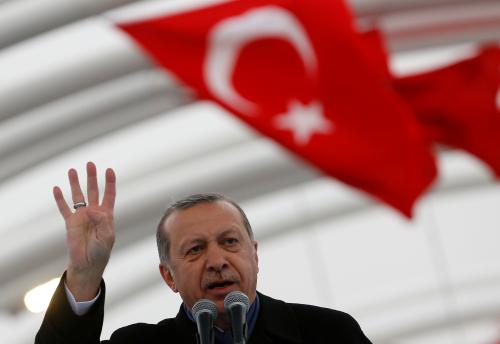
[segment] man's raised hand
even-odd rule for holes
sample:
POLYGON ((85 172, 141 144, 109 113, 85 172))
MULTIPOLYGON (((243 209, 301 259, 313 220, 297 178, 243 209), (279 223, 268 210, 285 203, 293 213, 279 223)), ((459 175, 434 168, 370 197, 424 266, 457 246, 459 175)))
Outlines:
MULTIPOLYGON (((59 210, 65 221, 67 233, 67 238, 66 242, 69 258, 67 269, 66 282, 77 301, 85 301, 94 298, 99 288, 103 273, 109 259, 115 238, 113 213, 116 191, 116 179, 114 171, 110 169, 106 170, 106 182, 102 201, 99 205, 99 192, 97 180, 96 166, 91 161, 87 165, 87 205, 77 207, 74 212, 67 204, 59 187, 54 187, 53 192, 59 210)), ((68 175, 71 191, 73 204, 80 204, 86 200, 81 188, 76 170, 70 168, 68 175)))

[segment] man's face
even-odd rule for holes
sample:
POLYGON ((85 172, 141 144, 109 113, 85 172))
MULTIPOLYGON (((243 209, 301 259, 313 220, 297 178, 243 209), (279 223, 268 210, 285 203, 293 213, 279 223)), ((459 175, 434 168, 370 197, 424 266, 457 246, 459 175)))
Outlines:
POLYGON ((170 243, 169 262, 160 264, 160 271, 164 279, 174 292, 179 292, 185 304, 190 308, 200 299, 205 298, 215 302, 219 313, 224 313, 224 298, 230 291, 239 290, 246 294, 251 304, 255 300, 258 268, 257 243, 251 240, 242 222, 241 215, 235 207, 223 200, 210 203, 202 203, 187 209, 176 211, 169 216, 164 224, 163 229, 168 234, 170 243))

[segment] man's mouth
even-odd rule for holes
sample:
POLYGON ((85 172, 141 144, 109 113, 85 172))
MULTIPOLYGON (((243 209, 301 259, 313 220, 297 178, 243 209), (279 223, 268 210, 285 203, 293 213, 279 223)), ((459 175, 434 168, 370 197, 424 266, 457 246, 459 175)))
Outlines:
POLYGON ((236 282, 232 281, 217 281, 219 282, 214 282, 210 283, 207 287, 207 289, 211 290, 218 289, 223 289, 232 285, 236 282))

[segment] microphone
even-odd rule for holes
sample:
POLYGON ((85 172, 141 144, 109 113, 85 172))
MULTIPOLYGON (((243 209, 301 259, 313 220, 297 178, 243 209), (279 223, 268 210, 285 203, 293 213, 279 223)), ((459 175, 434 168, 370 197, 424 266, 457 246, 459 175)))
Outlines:
POLYGON ((245 344, 247 339, 247 331, 246 314, 249 308, 249 301, 247 296, 243 293, 239 291, 233 291, 226 295, 224 302, 224 306, 229 316, 231 323, 233 338, 233 343, 238 344, 245 344))
POLYGON ((197 340, 199 344, 213 344, 214 342, 213 322, 217 317, 217 308, 214 302, 210 300, 206 299, 199 299, 193 306, 191 311, 196 321, 198 332, 197 336, 197 340))

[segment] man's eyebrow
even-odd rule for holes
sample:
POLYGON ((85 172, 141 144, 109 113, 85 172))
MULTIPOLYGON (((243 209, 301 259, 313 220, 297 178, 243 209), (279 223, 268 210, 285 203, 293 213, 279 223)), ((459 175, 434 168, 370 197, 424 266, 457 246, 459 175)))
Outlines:
POLYGON ((235 234, 240 235, 240 231, 234 228, 229 228, 221 232, 218 236, 219 238, 222 237, 226 236, 230 234, 235 234))
POLYGON ((191 239, 187 239, 181 243, 179 247, 181 250, 181 251, 185 249, 187 247, 185 246, 190 246, 194 244, 202 244, 206 241, 205 240, 198 238, 193 238, 191 239))

